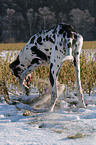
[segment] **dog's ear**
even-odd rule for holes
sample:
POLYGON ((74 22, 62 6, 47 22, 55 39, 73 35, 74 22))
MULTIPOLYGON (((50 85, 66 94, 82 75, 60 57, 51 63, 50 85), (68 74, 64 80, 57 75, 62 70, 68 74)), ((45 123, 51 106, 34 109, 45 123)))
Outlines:
POLYGON ((19 57, 19 55, 16 60, 9 65, 9 68, 12 69, 16 68, 16 66, 20 64, 19 57))

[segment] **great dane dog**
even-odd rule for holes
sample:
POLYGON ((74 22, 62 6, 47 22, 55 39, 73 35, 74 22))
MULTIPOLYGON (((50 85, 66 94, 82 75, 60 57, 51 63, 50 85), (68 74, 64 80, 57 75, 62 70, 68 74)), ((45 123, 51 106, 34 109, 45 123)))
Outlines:
POLYGON ((77 81, 77 92, 79 103, 78 102, 78 107, 86 107, 84 101, 83 91, 82 90, 80 76, 80 55, 83 42, 83 38, 71 25, 63 23, 61 23, 50 29, 42 31, 41 32, 36 34, 31 37, 25 46, 20 52, 18 55, 17 59, 9 65, 10 68, 14 75, 20 79, 20 84, 21 88, 23 86, 24 88, 24 84, 23 82, 24 80, 27 76, 29 74, 33 71, 38 67, 42 65, 48 65, 49 63, 49 77, 51 85, 51 99, 50 104, 49 111, 53 111, 53 109, 56 103, 57 97, 58 99, 57 93, 56 82, 59 71, 65 60, 73 60, 77 81))

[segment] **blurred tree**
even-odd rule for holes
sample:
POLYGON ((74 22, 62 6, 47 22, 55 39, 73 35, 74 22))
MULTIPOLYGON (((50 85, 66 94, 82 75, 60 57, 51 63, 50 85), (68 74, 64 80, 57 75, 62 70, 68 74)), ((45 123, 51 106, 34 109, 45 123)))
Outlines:
POLYGON ((88 40, 90 36, 89 37, 89 32, 90 34, 93 33, 94 26, 95 22, 95 18, 91 16, 91 15, 88 10, 85 10, 83 11, 77 8, 78 9, 72 9, 69 14, 70 18, 70 21, 73 26, 74 26, 77 31, 83 35, 84 38, 85 36, 88 40))
POLYGON ((94 38, 93 34, 95 25, 95 18, 91 16, 91 15, 88 10, 85 10, 83 13, 82 26, 82 34, 85 38, 86 36, 87 41, 89 38, 90 40, 94 39, 93 36, 94 38))
POLYGON ((81 27, 81 25, 83 18, 83 11, 81 11, 81 10, 77 8, 78 9, 72 9, 69 14, 71 23, 72 23, 72 26, 73 24, 75 28, 78 32, 81 27))
POLYGON ((7 11, 7 17, 9 25, 8 30, 9 28, 9 35, 11 41, 12 38, 12 27, 13 19, 15 12, 15 10, 11 9, 8 8, 7 11))
POLYGON ((25 25, 24 18, 21 12, 17 12, 15 13, 14 26, 15 31, 16 35, 15 33, 16 36, 14 36, 18 38, 16 38, 17 40, 18 41, 23 41, 23 37, 24 33, 23 33, 25 30, 25 25))
POLYGON ((67 15, 66 14, 62 14, 64 13, 62 12, 59 13, 59 17, 58 20, 59 18, 59 23, 63 22, 66 23, 67 21, 67 15))
POLYGON ((34 12, 34 11, 31 7, 29 10, 28 8, 27 17, 27 18, 29 26, 30 34, 30 38, 32 35, 33 31, 36 21, 38 14, 34 12))
POLYGON ((49 28, 53 26, 57 23, 63 22, 72 24, 76 29, 79 33, 83 35, 85 40, 96 40, 96 0, 45 0, 18 0, 0 0, 0 33, 1 35, 0 40, 1 42, 5 42, 9 41, 10 38, 10 43, 14 37, 16 41, 27 41, 32 34, 36 33, 41 30, 49 28))
POLYGON ((11 9, 8 8, 6 12, 8 14, 4 15, 6 16, 2 18, 2 29, 3 29, 2 33, 2 37, 5 42, 8 42, 6 41, 10 42, 14 41, 13 38, 12 31, 13 33, 13 20, 15 12, 15 10, 11 9))
POLYGON ((39 20, 40 18, 39 22, 40 26, 39 24, 39 29, 44 29, 44 30, 49 28, 55 25, 53 24, 56 24, 55 13, 56 12, 51 12, 48 7, 43 7, 45 8, 39 8, 39 20))
MULTIPOLYGON (((2 23, 0 23, 0 39, 0 43, 2 40, 2 23)), ((1 15, 0 17, 0 22, 2 21, 1 15)))

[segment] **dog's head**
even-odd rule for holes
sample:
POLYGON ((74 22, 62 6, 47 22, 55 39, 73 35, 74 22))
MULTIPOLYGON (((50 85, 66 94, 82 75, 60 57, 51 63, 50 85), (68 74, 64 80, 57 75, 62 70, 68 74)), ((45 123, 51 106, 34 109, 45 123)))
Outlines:
POLYGON ((30 74, 23 80, 22 81, 21 75, 24 70, 24 65, 20 63, 20 61, 19 54, 15 61, 12 62, 9 66, 9 67, 11 70, 12 75, 14 75, 19 78, 20 84, 22 88, 23 86, 25 90, 25 87, 28 91, 31 81, 31 74, 30 74))
POLYGON ((20 67, 20 65, 19 54, 17 58, 17 59, 10 64, 9 67, 11 69, 11 73, 17 77, 20 78, 20 77, 22 70, 20 67))

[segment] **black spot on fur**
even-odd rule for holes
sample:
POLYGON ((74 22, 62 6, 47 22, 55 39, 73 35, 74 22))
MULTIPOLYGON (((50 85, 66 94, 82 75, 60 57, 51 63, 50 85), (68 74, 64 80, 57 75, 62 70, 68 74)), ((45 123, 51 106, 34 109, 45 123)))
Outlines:
POLYGON ((76 32, 77 34, 77 32, 72 25, 67 24, 63 24, 62 28, 67 32, 76 32))
POLYGON ((62 34, 63 33, 63 36, 65 38, 65 35, 66 35, 65 32, 67 32, 67 36, 68 38, 72 38, 73 36, 72 32, 74 32, 77 33, 77 31, 73 28, 73 26, 67 24, 61 24, 61 29, 59 30, 59 34, 62 34), (64 33, 63 32, 64 32, 64 33))
POLYGON ((42 45, 42 37, 41 36, 37 39, 37 43, 41 45, 42 45))
POLYGON ((21 71, 20 67, 18 67, 14 69, 13 70, 15 76, 20 78, 19 73, 21 71))
POLYGON ((49 54, 51 55, 51 51, 49 54))
POLYGON ((46 60, 47 62, 47 58, 48 58, 45 53, 44 53, 38 49, 36 48, 38 47, 34 46, 31 48, 32 54, 36 54, 38 58, 39 56, 42 60, 46 60))
POLYGON ((20 64, 19 57, 19 55, 16 60, 9 65, 10 70, 11 69, 14 69, 16 66, 20 64))
POLYGON ((54 43, 54 41, 52 40, 53 39, 49 37, 49 41, 52 43, 54 43))
POLYGON ((59 34, 62 34, 64 31, 64 29, 60 29, 59 32, 59 34))
POLYGON ((35 58, 34 58, 31 63, 27 68, 28 68, 34 64, 40 64, 39 60, 41 59, 35 58))
POLYGON ((73 37, 72 33, 67 33, 67 38, 72 38, 73 37))
POLYGON ((76 42, 76 40, 74 38, 72 42, 74 45, 76 42))
POLYGON ((30 43, 34 43, 35 37, 36 36, 33 36, 30 42, 30 43))
POLYGON ((63 55, 64 52, 61 50, 60 51, 63 55))
POLYGON ((56 78, 58 76, 60 68, 59 68, 56 74, 56 78))
POLYGON ((79 52, 77 52, 77 55, 79 55, 79 52))
POLYGON ((51 71, 51 70, 53 66, 53 64, 51 62, 50 69, 50 74, 49 72, 50 78, 50 82, 53 88, 54 82, 54 80, 53 75, 51 71))
POLYGON ((77 35, 75 34, 74 33, 74 38, 77 39, 77 35))
POLYGON ((75 68, 76 66, 76 58, 74 56, 74 61, 73 61, 75 68))
POLYGON ((57 27, 55 27, 53 33, 54 35, 56 33, 57 29, 57 27))
POLYGON ((63 48, 64 52, 66 52, 66 48, 64 46, 63 48))
POLYGON ((25 67, 25 65, 21 64, 21 66, 25 67))
POLYGON ((45 49, 45 51, 49 51, 49 49, 45 49))
POLYGON ((35 58, 34 58, 31 63, 32 64, 27 67, 29 67, 33 64, 36 64, 34 63, 39 64, 40 64, 39 60, 41 59, 35 58))
POLYGON ((47 57, 50 59, 50 56, 47 57))
POLYGON ((47 34, 46 39, 47 42, 49 39, 47 34))
POLYGON ((62 43, 59 43, 60 46, 62 46, 62 43))
POLYGON ((64 39, 66 35, 66 34, 64 31, 63 36, 64 39))
POLYGON ((71 43, 70 42, 67 44, 68 48, 71 48, 71 43))
POLYGON ((55 38, 55 33, 53 36, 54 40, 55 38))
POLYGON ((51 70, 53 66, 53 63, 51 63, 50 68, 51 70))
POLYGON ((55 50, 58 50, 57 46, 55 46, 55 50))

